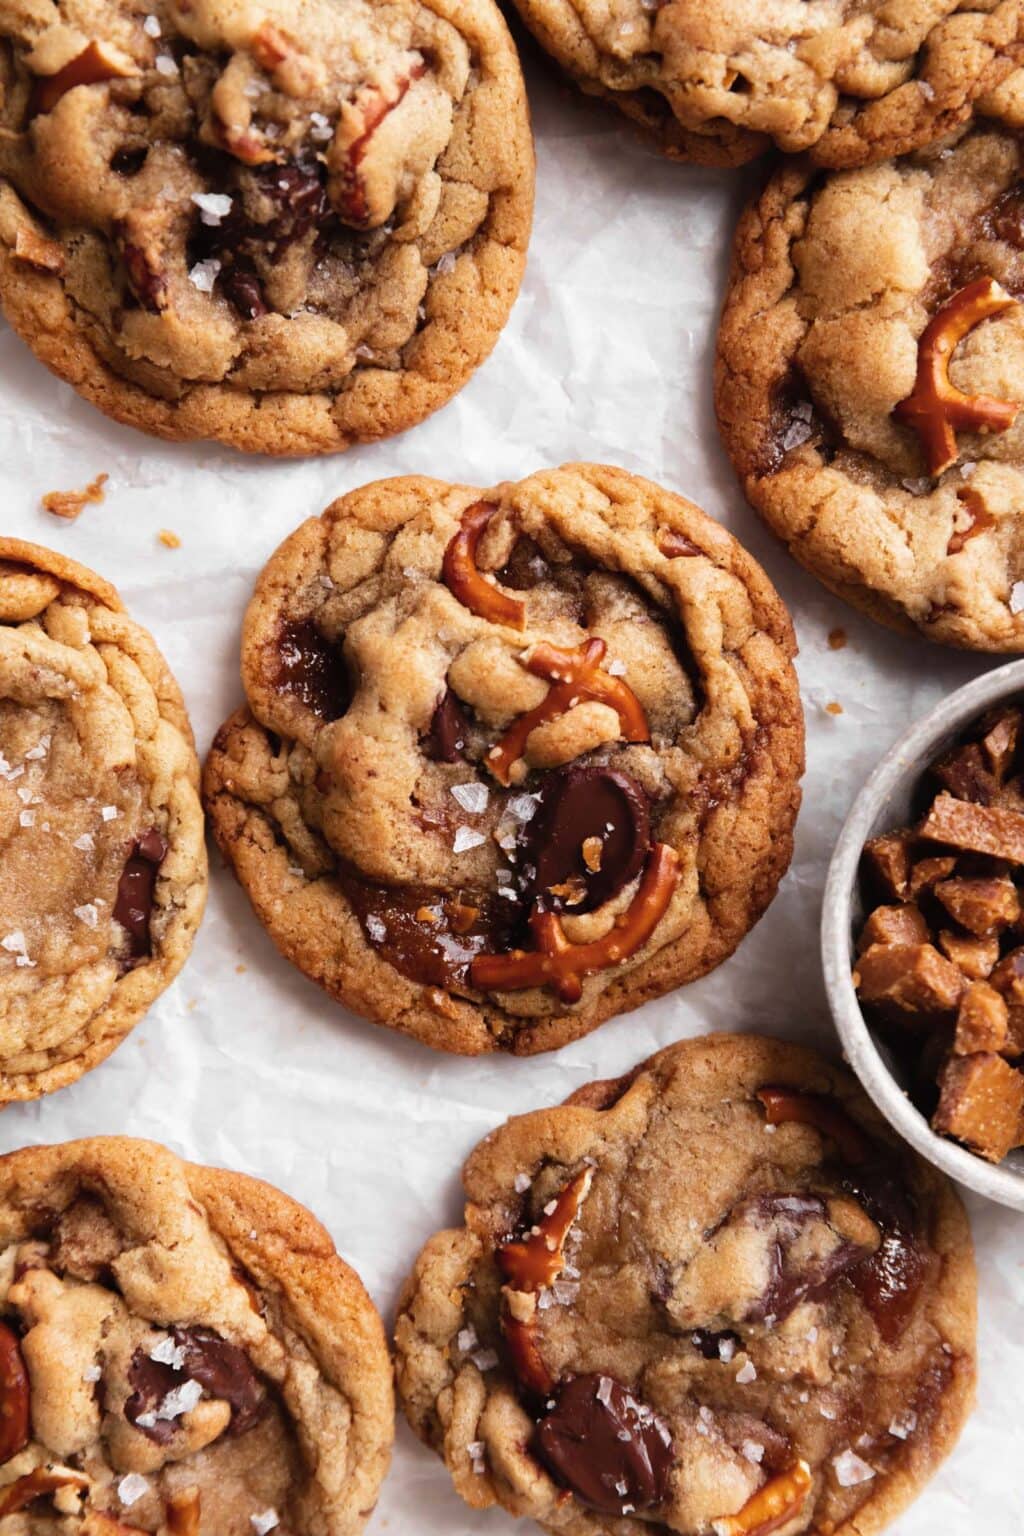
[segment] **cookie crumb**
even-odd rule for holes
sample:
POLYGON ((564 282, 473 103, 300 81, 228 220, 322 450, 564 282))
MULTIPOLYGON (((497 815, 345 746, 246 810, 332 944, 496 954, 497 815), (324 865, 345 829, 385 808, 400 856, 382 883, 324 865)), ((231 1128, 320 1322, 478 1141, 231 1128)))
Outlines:
POLYGON ((55 491, 44 494, 41 499, 41 504, 44 509, 54 515, 69 521, 74 521, 89 503, 102 503, 105 498, 105 486, 109 478, 108 473, 99 473, 83 490, 55 491))
POLYGON ((831 701, 825 705, 825 711, 832 716, 841 716, 844 712, 842 705, 836 701, 831 701))
POLYGON ((177 549, 181 547, 181 538, 171 530, 163 529, 158 532, 159 542, 169 549, 177 549))
POLYGON ((840 650, 846 647, 848 640, 846 632, 842 627, 836 627, 829 632, 828 639, 828 645, 831 650, 840 650))

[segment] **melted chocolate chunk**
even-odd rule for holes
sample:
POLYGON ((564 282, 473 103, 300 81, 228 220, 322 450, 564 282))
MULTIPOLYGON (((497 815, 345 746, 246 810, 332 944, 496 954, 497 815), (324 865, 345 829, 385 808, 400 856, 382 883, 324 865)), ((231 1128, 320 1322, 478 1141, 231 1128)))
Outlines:
POLYGON ((268 313, 260 281, 253 266, 243 258, 237 261, 223 273, 221 280, 222 291, 242 318, 252 320, 268 313))
POLYGON ((283 166, 273 166, 254 173, 260 191, 271 200, 277 210, 273 218, 264 224, 248 221, 246 233, 248 238, 275 245, 275 255, 279 255, 284 246, 302 238, 312 229, 324 223, 331 211, 319 168, 315 165, 294 162, 283 166))
POLYGON ((434 712, 428 732, 423 742, 426 755, 434 761, 453 763, 463 759, 469 733, 469 722, 457 696, 447 688, 434 712))
POLYGON ((534 540, 524 537, 517 541, 505 566, 495 573, 498 583, 513 590, 528 591, 534 588, 551 575, 551 569, 534 540))
POLYGON ((802 1264, 790 1261, 790 1250, 797 1244, 808 1222, 828 1223, 826 1202, 820 1196, 767 1191, 744 1203, 742 1209, 745 1217, 760 1225, 770 1225, 776 1235, 769 1254, 770 1279, 762 1295, 746 1314, 749 1322, 784 1321, 803 1301, 822 1301, 842 1276, 855 1268, 864 1258, 864 1248, 842 1240, 829 1252, 810 1262, 802 1264))
POLYGON ((371 945, 402 974, 423 985, 445 989, 466 981, 470 964, 477 955, 513 948, 522 924, 523 913, 518 901, 466 894, 461 902, 424 887, 389 888, 369 883, 357 875, 339 870, 337 879, 356 914, 371 945))
POLYGON ((1018 181, 1003 194, 984 215, 982 222, 982 233, 987 238, 1001 241, 1018 249, 1024 249, 1024 182, 1018 181))
POLYGON ((273 685, 279 692, 295 696, 320 719, 334 720, 344 715, 351 702, 352 689, 341 647, 327 639, 311 619, 283 624, 279 637, 273 685))
POLYGON ((545 776, 537 811, 523 834, 530 862, 536 872, 530 893, 549 910, 588 913, 610 900, 640 872, 650 844, 650 823, 647 797, 634 780, 622 772, 596 766, 569 765, 545 776))
POLYGON ((171 1335, 175 1347, 184 1351, 181 1368, 153 1359, 141 1348, 135 1351, 128 1372, 128 1384, 132 1390, 125 1403, 125 1416, 139 1431, 158 1444, 168 1444, 180 1427, 179 1417, 165 1419, 155 1416, 167 1395, 190 1380, 198 1382, 208 1397, 228 1403, 233 1411, 227 1434, 240 1435, 254 1427, 266 1411, 267 1393, 245 1352, 206 1329, 174 1329, 171 1335))
POLYGON ((600 1513, 618 1516, 631 1510, 647 1510, 664 1502, 673 1463, 672 1441, 667 1427, 646 1405, 638 1401, 618 1381, 598 1373, 573 1377, 558 1390, 556 1405, 538 1424, 534 1442, 536 1453, 555 1479, 583 1502, 600 1513))
POLYGON ((114 919, 123 926, 128 935, 129 969, 151 956, 152 951, 150 924, 157 872, 167 852, 168 845, 156 829, 149 829, 136 840, 120 877, 113 913, 114 919))

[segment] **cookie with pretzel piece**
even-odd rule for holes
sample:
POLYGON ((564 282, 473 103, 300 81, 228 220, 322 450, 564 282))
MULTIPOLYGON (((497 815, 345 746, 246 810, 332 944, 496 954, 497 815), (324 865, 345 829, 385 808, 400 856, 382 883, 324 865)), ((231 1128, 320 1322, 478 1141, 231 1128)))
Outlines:
MULTIPOLYGON (((722 437, 750 500, 793 554, 833 591, 885 623, 957 646, 986 651, 1024 650, 1024 551, 1019 516, 1024 476, 1024 134, 1007 124, 990 121, 931 151, 846 174, 819 175, 806 162, 783 165, 741 219, 718 345, 717 406, 722 437)), ((1016 123, 1024 122, 1024 72, 1018 71, 1000 97, 1001 109, 1016 123)))
POLYGON ((977 1281, 966 1214, 950 1183, 898 1142, 848 1074, 810 1051, 761 1037, 719 1035, 673 1044, 616 1081, 590 1083, 559 1106, 515 1117, 485 1137, 465 1163, 465 1224, 428 1240, 405 1287, 396 1327, 398 1393, 412 1428, 443 1460, 462 1499, 478 1510, 497 1504, 559 1536, 803 1536, 874 1536, 910 1502, 954 1443, 974 1401, 977 1281))
POLYGON ((222 727, 206 765, 204 795, 214 834, 276 944, 289 959, 352 1009, 449 1051, 530 1053, 553 1048, 721 963, 763 912, 789 862, 804 750, 790 620, 762 571, 729 534, 685 500, 620 470, 577 464, 485 491, 415 477, 378 482, 345 496, 287 540, 262 573, 245 622, 241 669, 249 706, 222 727))

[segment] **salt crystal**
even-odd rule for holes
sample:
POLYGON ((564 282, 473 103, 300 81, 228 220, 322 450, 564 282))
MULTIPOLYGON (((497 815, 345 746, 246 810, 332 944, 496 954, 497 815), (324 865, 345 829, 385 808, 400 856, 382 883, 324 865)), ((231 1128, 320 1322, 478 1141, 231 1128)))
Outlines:
POLYGON ((548 1216, 553 1215, 557 1207, 557 1200, 551 1199, 544 1207, 544 1214, 548 1216))
POLYGON ((38 743, 24 754, 26 760, 40 760, 46 758, 51 742, 52 738, 50 734, 45 734, 40 739, 38 743))
POLYGON ((749 1440, 743 1442, 741 1449, 743 1456, 749 1461, 756 1464, 761 1464, 764 1455, 765 1449, 763 1444, 749 1440))
POLYGON ((475 1348, 478 1342, 478 1338, 475 1330, 472 1326, 468 1326, 458 1332, 456 1343, 460 1351, 467 1352, 475 1348))
POLYGON ((81 1379, 85 1382, 92 1383, 99 1381, 102 1375, 101 1368, 97 1363, 86 1368, 81 1379))
POLYGON ((447 252, 441 256, 436 265, 436 271, 438 275, 445 275, 451 273, 454 269, 456 265, 456 255, 452 252, 447 252))
POLYGON ((850 1448, 832 1458, 832 1463, 839 1486, 843 1488, 853 1487, 873 1479, 875 1475, 874 1469, 869 1465, 850 1448))
POLYGON ((187 1380, 179 1386, 171 1389, 156 1410, 156 1420, 172 1420, 191 1411, 196 1407, 202 1396, 203 1389, 199 1381, 187 1380))
POLYGON ((177 1370, 182 1370, 185 1364, 186 1352, 184 1347, 176 1344, 172 1336, 168 1335, 163 1339, 150 1351, 149 1359, 155 1362, 168 1365, 177 1370))
POLYGON ((577 1298, 580 1287, 578 1282, 559 1279, 552 1284, 551 1291, 555 1302, 560 1305, 571 1305, 577 1298))
POLYGON ((279 1525, 279 1517, 276 1510, 270 1508, 250 1516, 250 1523, 257 1536, 265 1536, 279 1525))
POLYGON ((627 669, 625 664, 620 658, 614 658, 604 669, 607 674, 613 676, 620 677, 625 675, 627 669))
POLYGON ((480 814, 486 809, 489 799, 489 791, 484 784, 477 782, 471 782, 453 786, 450 793, 463 809, 472 814, 480 814))
POLYGON ((928 477, 908 478, 903 479, 901 483, 904 489, 916 496, 927 494, 932 488, 932 480, 928 477))
POLYGON ((205 225, 214 227, 219 226, 223 218, 229 214, 233 205, 233 200, 228 194, 208 193, 193 193, 190 200, 199 208, 201 215, 201 222, 205 225))
POLYGON ((810 439, 813 434, 813 426, 807 422, 795 421, 789 427, 784 435, 782 442, 783 449, 787 451, 802 445, 810 439))
POLYGON ((28 810, 22 810, 19 815, 19 825, 24 828, 32 827, 35 822, 35 812, 28 810))
POLYGON ((95 903, 86 903, 73 909, 75 916, 86 926, 92 929, 96 929, 99 915, 95 903))
POLYGON ((530 821, 536 813, 538 796, 525 794, 513 797, 509 802, 507 808, 510 815, 516 820, 524 823, 530 821))
POLYGON ((457 854, 467 851, 483 844, 486 840, 484 834, 466 827, 459 827, 456 831, 453 841, 453 852, 457 854))
POLYGON ((198 291, 207 294, 212 293, 217 278, 221 270, 221 262, 214 257, 196 263, 190 268, 188 276, 191 283, 198 291))
POLYGON ((495 1351, 491 1349, 483 1349, 470 1356, 473 1363, 482 1373, 493 1369, 498 1365, 498 1357, 495 1351))
POLYGON ((828 1421, 832 1422, 836 1420, 837 1414, 835 1409, 823 1403, 819 1408, 820 1416, 828 1421))
POLYGON ((355 357, 362 361, 372 360, 374 356, 373 349, 365 344, 359 344, 355 349, 355 357))
POLYGON ((757 1376, 756 1369, 752 1361, 748 1359, 735 1376, 735 1380, 737 1384, 746 1385, 756 1380, 757 1376))
POLYGON ((158 19, 155 15, 151 14, 146 16, 143 22, 143 30, 150 38, 158 38, 161 34, 161 27, 158 19))
POLYGON ((94 840, 91 834, 84 833, 74 841, 72 845, 76 850, 83 851, 92 851, 94 848, 94 840))
POLYGON ((615 1485, 615 1492, 623 1499, 628 1491, 628 1484, 625 1479, 620 1479, 615 1485))
POLYGON ((917 1415, 914 1411, 909 1410, 894 1417, 889 1426, 889 1433, 901 1440, 906 1440, 916 1429, 918 1420, 917 1415))
POLYGON ((149 1481, 143 1476, 137 1473, 129 1473, 122 1478, 118 1484, 117 1489, 118 1497, 123 1505, 129 1507, 150 1491, 149 1481))
POLYGON ((25 769, 23 765, 19 765, 18 767, 14 768, 7 767, 3 772, 3 776, 8 782, 12 782, 23 775, 25 773, 25 769))
POLYGON ((613 1385, 611 1377, 601 1375, 599 1379, 596 1395, 597 1401, 606 1407, 609 1403, 611 1398, 613 1385))
POLYGON ((978 467, 976 461, 964 461, 960 466, 960 474, 963 479, 968 480, 973 477, 978 467))
POLYGON ((522 1194, 529 1190, 532 1182, 530 1176, 523 1172, 519 1172, 515 1175, 514 1182, 514 1188, 516 1192, 522 1194))
POLYGON ((718 1341, 718 1352, 720 1360, 726 1363, 730 1362, 734 1357, 736 1350, 736 1342, 732 1337, 724 1336, 718 1341))
POLYGON ((929 101, 933 100, 936 94, 935 89, 928 81, 922 80, 918 80, 918 85, 922 95, 929 101))
POLYGON ((18 797, 24 805, 31 802, 33 798, 33 793, 31 789, 27 787, 20 787, 16 792, 18 797))
POLYGON ((169 77, 178 75, 179 71, 178 66, 173 57, 169 55, 158 55, 155 61, 155 66, 158 71, 165 76, 169 77))
POLYGON ((1024 609, 1024 581, 1017 581, 1012 586, 1009 599, 1009 607, 1011 612, 1015 614, 1024 609))
POLYGON ((383 920, 376 916, 372 915, 366 918, 366 929, 368 934, 373 941, 377 943, 382 943, 385 939, 387 935, 387 927, 383 920))
POLYGON ((329 120, 323 113, 313 111, 310 116, 310 136, 316 142, 324 143, 329 141, 333 136, 333 130, 329 120))
POLYGON ((806 1338, 807 1342, 812 1345, 817 1342, 819 1334, 818 1328, 816 1326, 812 1326, 808 1331, 806 1338))
POLYGON ((105 822, 118 818, 119 814, 118 809, 112 805, 108 805, 101 808, 101 818, 105 822))

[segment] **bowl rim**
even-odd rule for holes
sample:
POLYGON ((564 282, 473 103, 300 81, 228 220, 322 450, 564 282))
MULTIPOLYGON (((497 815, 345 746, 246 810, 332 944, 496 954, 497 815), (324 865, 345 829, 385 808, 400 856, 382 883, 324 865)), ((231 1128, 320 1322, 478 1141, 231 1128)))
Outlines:
POLYGON ((932 749, 945 737, 962 729, 984 710, 1008 696, 1024 692, 1024 658, 992 669, 951 693, 899 737, 869 775, 850 808, 831 857, 824 891, 821 930, 821 952, 828 1003, 847 1058, 869 1095, 893 1128, 924 1158, 967 1187, 1007 1207, 1024 1211, 1024 1171, 989 1163, 958 1145, 937 1135, 895 1079, 880 1052, 859 1005, 852 980, 851 943, 852 914, 861 853, 880 808, 905 778, 922 773, 932 749))

